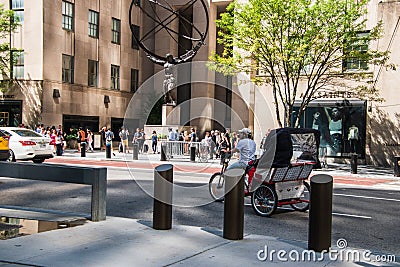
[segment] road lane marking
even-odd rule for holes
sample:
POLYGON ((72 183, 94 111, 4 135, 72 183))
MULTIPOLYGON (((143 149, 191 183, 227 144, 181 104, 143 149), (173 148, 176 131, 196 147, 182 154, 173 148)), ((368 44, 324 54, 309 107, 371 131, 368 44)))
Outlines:
POLYGON ((333 211, 332 215, 334 215, 348 217, 360 218, 367 219, 371 219, 373 218, 369 216, 355 215, 350 214, 334 213, 333 211))
MULTIPOLYGON (((359 215, 347 214, 332 212, 332 215, 348 217, 358 218, 367 219, 372 219, 372 217, 368 216, 359 215)), ((282 207, 278 207, 278 209, 287 210, 289 210, 296 211, 291 208, 282 207)), ((245 206, 252 206, 252 204, 250 203, 245 203, 245 206)), ((309 211, 307 210, 306 212, 308 213, 309 211)))
POLYGON ((339 196, 350 197, 358 198, 371 199, 380 200, 391 201, 400 202, 400 199, 396 199, 384 198, 376 197, 366 196, 352 195, 346 194, 334 193, 333 195, 339 196))

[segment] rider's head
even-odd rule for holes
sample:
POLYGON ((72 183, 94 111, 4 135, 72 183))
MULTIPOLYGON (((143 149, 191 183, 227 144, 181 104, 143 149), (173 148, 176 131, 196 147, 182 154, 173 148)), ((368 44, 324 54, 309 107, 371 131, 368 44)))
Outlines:
POLYGON ((239 138, 243 139, 248 138, 252 137, 251 136, 251 130, 248 128, 244 128, 240 130, 239 131, 239 138))

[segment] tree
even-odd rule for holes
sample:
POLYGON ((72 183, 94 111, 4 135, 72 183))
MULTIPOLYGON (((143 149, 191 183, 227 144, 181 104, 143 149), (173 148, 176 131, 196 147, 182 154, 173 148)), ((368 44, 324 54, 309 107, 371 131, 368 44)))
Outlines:
POLYGON ((10 42, 10 37, 11 33, 15 32, 20 24, 18 18, 15 16, 13 11, 11 10, 4 9, 4 5, 0 3, 0 71, 1 75, 0 90, 5 93, 13 83, 12 70, 12 63, 13 61, 12 52, 18 50, 11 47, 10 42))
POLYGON ((211 54, 209 67, 228 75, 232 75, 238 72, 245 72, 252 75, 253 81, 270 85, 273 94, 276 112, 276 117, 280 127, 289 126, 292 118, 294 102, 301 98, 299 112, 294 119, 296 128, 302 115, 309 103, 317 98, 320 90, 340 90, 356 92, 357 96, 362 99, 380 100, 375 84, 371 79, 372 75, 364 69, 369 64, 383 65, 393 67, 387 63, 389 56, 388 51, 382 51, 372 50, 369 44, 381 37, 382 25, 380 21, 373 29, 366 30, 367 0, 249 0, 245 3, 233 2, 228 6, 226 12, 221 14, 221 18, 217 20, 218 31, 218 43, 225 45, 222 54, 211 54), (353 65, 361 66, 361 71, 350 71, 346 68, 353 65))

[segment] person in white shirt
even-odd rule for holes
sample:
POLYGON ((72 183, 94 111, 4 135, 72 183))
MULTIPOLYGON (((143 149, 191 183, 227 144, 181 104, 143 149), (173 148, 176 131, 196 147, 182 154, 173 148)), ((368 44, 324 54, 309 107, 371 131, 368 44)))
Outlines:
POLYGON ((228 166, 227 170, 237 168, 245 169, 249 161, 255 159, 256 145, 256 143, 250 138, 251 136, 251 130, 247 128, 243 128, 242 130, 239 130, 239 139, 240 139, 237 144, 236 147, 231 150, 231 153, 239 152, 240 156, 239 161, 235 162, 232 164, 228 166))

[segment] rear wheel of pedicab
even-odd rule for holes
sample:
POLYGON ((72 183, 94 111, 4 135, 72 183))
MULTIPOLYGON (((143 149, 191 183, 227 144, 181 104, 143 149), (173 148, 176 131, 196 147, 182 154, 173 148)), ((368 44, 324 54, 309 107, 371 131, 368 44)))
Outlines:
POLYGON ((218 173, 214 173, 210 179, 209 184, 209 191, 211 195, 214 200, 220 202, 224 200, 225 189, 224 188, 224 177, 219 171, 218 173))
POLYGON ((274 213, 277 207, 278 202, 278 198, 276 192, 271 186, 265 185, 260 185, 253 193, 251 197, 251 200, 252 206, 257 215, 264 216, 264 217, 269 216, 274 213))
POLYGON ((299 211, 303 211, 303 212, 309 209, 310 193, 310 185, 305 181, 303 181, 304 187, 303 186, 303 191, 300 196, 299 201, 300 202, 291 204, 290 205, 294 210, 299 211))

